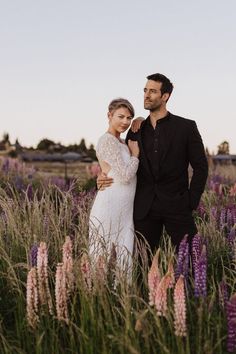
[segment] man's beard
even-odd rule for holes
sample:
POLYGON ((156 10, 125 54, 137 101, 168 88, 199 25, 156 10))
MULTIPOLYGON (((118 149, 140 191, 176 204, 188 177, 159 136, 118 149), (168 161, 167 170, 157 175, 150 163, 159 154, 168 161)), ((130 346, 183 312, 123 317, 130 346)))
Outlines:
POLYGON ((160 110, 160 109, 162 105, 160 104, 155 104, 157 105, 150 104, 149 108, 148 106, 147 108, 145 102, 144 105, 144 109, 149 110, 151 112, 160 110))

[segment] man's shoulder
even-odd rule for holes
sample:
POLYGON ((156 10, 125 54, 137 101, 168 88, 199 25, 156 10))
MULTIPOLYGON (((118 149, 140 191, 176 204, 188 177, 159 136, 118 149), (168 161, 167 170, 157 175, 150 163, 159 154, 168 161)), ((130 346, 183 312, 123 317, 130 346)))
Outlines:
POLYGON ((186 118, 181 116, 175 115, 171 113, 170 112, 171 119, 173 122, 185 125, 191 125, 195 124, 195 121, 188 118, 186 118))

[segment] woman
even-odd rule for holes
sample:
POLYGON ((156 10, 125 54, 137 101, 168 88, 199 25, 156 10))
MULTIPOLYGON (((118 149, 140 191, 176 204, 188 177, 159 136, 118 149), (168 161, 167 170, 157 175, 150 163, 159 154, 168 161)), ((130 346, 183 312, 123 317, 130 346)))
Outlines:
POLYGON ((89 249, 92 259, 96 261, 101 254, 107 261, 111 253, 112 248, 115 247, 118 267, 123 270, 127 269, 131 269, 134 238, 133 215, 133 205, 136 186, 136 174, 139 162, 139 148, 137 142, 129 140, 128 147, 120 137, 120 134, 126 131, 129 127, 134 116, 134 108, 128 100, 121 98, 113 100, 109 105, 108 110, 108 114, 109 124, 107 132, 100 137, 96 148, 96 152, 102 172, 113 178, 113 182, 111 187, 104 190, 98 190, 90 215, 89 242, 89 249))

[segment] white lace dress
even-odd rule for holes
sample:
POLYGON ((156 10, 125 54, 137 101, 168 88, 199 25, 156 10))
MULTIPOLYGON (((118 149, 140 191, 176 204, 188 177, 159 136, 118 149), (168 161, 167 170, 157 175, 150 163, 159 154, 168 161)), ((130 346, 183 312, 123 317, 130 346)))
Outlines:
POLYGON ((112 247, 115 245, 117 257, 117 263, 120 269, 132 268, 132 256, 134 240, 133 211, 133 207, 136 184, 136 174, 139 162, 138 158, 131 156, 128 147, 125 143, 121 143, 117 138, 109 133, 105 133, 99 140, 96 148, 96 152, 99 162, 104 161, 109 164, 110 168, 108 176, 112 177, 114 181, 111 186, 102 191, 98 191, 90 213, 89 238, 89 249, 91 257, 96 260, 100 254, 108 260, 110 256, 112 247))

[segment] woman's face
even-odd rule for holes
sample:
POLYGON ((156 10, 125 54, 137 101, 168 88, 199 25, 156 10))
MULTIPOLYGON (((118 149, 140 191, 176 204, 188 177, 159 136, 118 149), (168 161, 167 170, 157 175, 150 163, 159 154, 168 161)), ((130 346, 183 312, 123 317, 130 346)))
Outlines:
POLYGON ((108 112, 109 124, 109 129, 114 133, 117 135, 126 131, 129 127, 131 123, 132 117, 130 112, 127 108, 123 107, 121 107, 112 112, 108 112))

